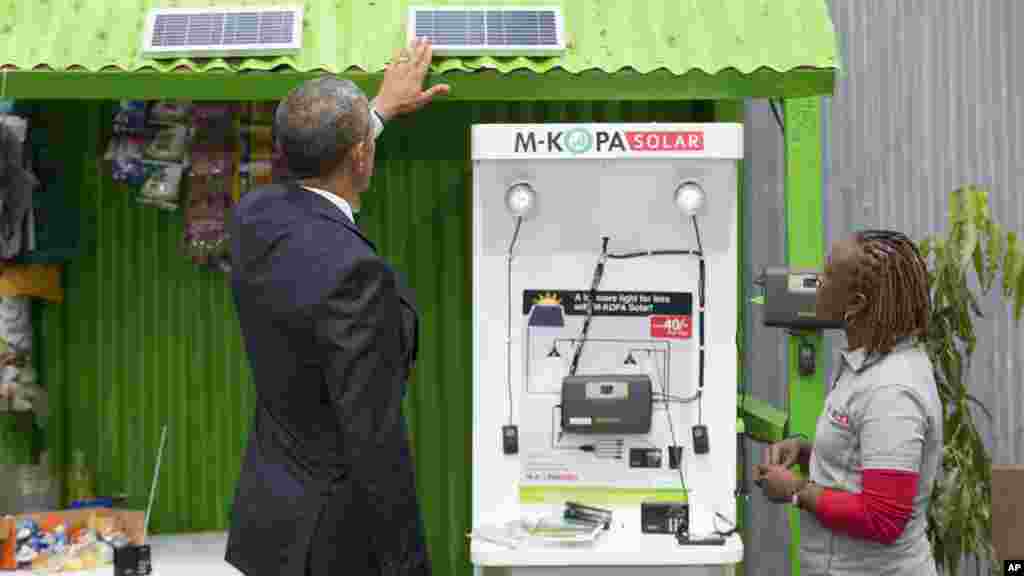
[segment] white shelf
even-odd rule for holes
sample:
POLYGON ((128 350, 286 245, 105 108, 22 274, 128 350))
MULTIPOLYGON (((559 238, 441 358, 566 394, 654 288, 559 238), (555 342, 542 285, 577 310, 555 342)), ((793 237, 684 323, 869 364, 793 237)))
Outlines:
MULTIPOLYGON (((224 561, 227 538, 226 533, 221 532, 153 536, 149 538, 152 556, 153 576, 192 576, 199 574, 206 576, 238 576, 242 573, 224 561)), ((93 570, 61 573, 61 576, 110 576, 113 572, 113 567, 109 565, 93 570)), ((30 570, 21 570, 7 573, 13 576, 31 576, 35 574, 30 570)))
POLYGON ((663 567, 686 566, 721 566, 738 564, 743 558, 743 545, 739 535, 733 535, 727 538, 724 545, 680 546, 673 535, 645 534, 640 531, 640 508, 615 509, 615 524, 592 545, 565 546, 553 545, 525 545, 515 549, 483 541, 474 540, 471 544, 471 560, 474 565, 485 567, 509 567, 558 566, 565 567, 628 566, 663 567))

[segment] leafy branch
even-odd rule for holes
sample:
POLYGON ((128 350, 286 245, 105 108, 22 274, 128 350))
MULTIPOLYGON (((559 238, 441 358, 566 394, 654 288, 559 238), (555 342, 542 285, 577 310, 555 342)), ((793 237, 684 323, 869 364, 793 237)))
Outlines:
POLYGON ((1003 297, 1013 308, 1015 321, 1019 321, 1024 309, 1024 247, 1014 232, 1006 232, 992 220, 987 191, 966 186, 951 193, 946 236, 929 238, 921 244, 922 253, 929 264, 929 285, 932 298, 927 347, 936 371, 936 378, 943 407, 944 448, 941 473, 935 484, 932 503, 928 512, 928 533, 938 565, 946 575, 957 575, 961 558, 967 553, 995 562, 991 526, 991 461, 974 421, 970 406, 978 407, 991 419, 991 412, 968 391, 967 379, 977 341, 973 319, 984 318, 979 301, 999 283, 1003 297), (975 277, 977 291, 971 286, 970 271, 975 277))

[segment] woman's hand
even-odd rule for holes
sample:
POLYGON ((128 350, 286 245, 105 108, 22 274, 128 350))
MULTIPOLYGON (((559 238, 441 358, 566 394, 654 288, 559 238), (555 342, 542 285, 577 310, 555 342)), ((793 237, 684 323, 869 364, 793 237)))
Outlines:
POLYGON ((773 444, 765 448, 763 456, 763 464, 770 466, 779 466, 787 469, 799 463, 802 449, 801 442, 799 438, 789 438, 773 444))
POLYGON ((803 488, 807 481, 799 477, 787 468, 779 465, 771 465, 759 464, 754 467, 754 481, 761 489, 766 498, 773 502, 780 503, 789 503, 793 495, 803 488))

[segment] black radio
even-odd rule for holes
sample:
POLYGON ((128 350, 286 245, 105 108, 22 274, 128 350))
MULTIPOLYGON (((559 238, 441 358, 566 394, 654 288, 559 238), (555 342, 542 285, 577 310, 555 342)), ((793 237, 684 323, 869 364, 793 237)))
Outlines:
POLYGON ((642 502, 641 507, 641 527, 643 533, 656 534, 675 534, 688 531, 688 505, 680 502, 656 502, 642 502))

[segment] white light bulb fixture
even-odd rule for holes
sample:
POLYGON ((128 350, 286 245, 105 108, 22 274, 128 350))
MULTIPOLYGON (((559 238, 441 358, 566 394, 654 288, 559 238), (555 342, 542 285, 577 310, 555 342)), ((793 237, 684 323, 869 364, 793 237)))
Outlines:
POLYGON ((527 182, 516 182, 507 189, 505 197, 505 202, 506 208, 512 216, 521 218, 527 220, 533 217, 536 213, 536 194, 532 186, 527 182))
POLYGON ((705 201, 705 195, 703 189, 697 182, 691 181, 685 181, 678 186, 675 192, 675 203, 678 209, 687 216, 695 216, 703 208, 705 201))

